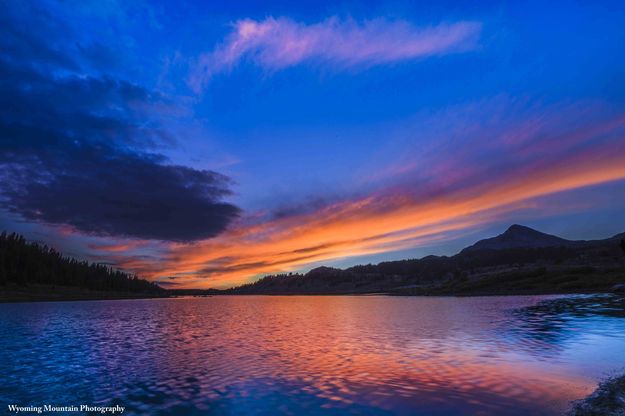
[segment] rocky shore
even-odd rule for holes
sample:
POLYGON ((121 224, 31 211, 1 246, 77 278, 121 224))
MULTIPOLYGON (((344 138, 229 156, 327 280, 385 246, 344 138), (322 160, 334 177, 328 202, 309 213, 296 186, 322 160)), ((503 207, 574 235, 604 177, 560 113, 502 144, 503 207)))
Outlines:
POLYGON ((568 414, 570 416, 625 416, 625 375, 620 375, 622 376, 610 378, 599 384, 598 388, 589 396, 573 403, 573 407, 568 414))

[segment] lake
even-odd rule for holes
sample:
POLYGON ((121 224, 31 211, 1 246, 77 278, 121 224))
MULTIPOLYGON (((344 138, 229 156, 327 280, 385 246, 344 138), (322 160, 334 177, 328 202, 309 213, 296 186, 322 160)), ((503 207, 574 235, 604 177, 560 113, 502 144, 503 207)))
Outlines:
POLYGON ((127 414, 400 414, 449 415, 556 415, 568 409, 570 401, 591 393, 600 379, 625 370, 625 298, 605 295, 601 296, 541 296, 454 298, 450 297, 326 296, 247 296, 100 301, 0 304, 0 404, 36 405, 125 405, 127 414))

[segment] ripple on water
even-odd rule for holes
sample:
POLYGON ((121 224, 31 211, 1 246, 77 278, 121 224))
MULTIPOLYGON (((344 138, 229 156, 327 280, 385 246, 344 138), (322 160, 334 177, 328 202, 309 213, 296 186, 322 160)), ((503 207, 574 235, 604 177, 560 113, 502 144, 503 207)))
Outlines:
POLYGON ((202 298, 0 305, 0 370, 4 378, 0 390, 1 402, 122 404, 135 413, 231 414, 235 413, 346 414, 559 414, 571 400, 588 393, 602 373, 613 370, 606 363, 625 365, 620 353, 625 346, 625 308, 620 297, 598 297, 414 298, 380 297, 216 297, 202 298), (605 355, 599 361, 591 352, 600 344, 605 355))

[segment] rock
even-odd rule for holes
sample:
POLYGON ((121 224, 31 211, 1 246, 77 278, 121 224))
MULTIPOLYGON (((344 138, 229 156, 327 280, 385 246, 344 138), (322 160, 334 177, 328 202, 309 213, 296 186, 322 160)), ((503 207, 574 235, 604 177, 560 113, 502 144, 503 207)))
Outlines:
POLYGON ((573 403, 573 408, 568 412, 568 416, 625 416, 625 376, 621 376, 609 379, 599 384, 599 386, 591 395, 586 398, 573 403))

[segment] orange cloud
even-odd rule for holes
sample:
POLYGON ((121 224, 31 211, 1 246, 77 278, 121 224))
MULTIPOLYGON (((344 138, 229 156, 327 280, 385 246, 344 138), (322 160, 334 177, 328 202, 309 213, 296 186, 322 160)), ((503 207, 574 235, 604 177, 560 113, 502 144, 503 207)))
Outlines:
POLYGON ((111 244, 89 244, 88 247, 93 250, 100 251, 111 252, 115 253, 116 252, 126 252, 130 250, 134 249, 140 246, 145 243, 141 241, 131 241, 131 242, 111 244))
MULTIPOLYGON (((624 117, 620 116, 606 122, 569 129, 569 135, 554 134, 546 138, 541 130, 533 127, 527 135, 508 131, 504 134, 521 137, 508 152, 520 152, 505 154, 498 148, 499 160, 483 162, 482 148, 458 147, 432 164, 432 170, 440 179, 422 189, 408 182, 364 197, 341 201, 315 210, 283 217, 263 220, 264 216, 250 215, 216 238, 193 244, 161 244, 155 246, 160 256, 121 252, 122 247, 103 248, 117 265, 151 279, 172 278, 178 287, 227 287, 251 281, 263 274, 297 270, 312 264, 343 258, 389 252, 431 244, 535 204, 537 198, 586 187, 625 179, 624 117), (514 163, 506 164, 506 159, 514 163)), ((415 173, 407 171, 404 176, 409 179, 415 173)))
POLYGON ((625 178, 625 152, 621 148, 605 147, 549 165, 529 167, 512 172, 479 185, 422 200, 411 197, 409 193, 396 195, 376 195, 352 201, 338 203, 309 214, 295 216, 253 225, 240 225, 216 239, 193 245, 172 245, 169 251, 160 262, 143 262, 139 259, 127 259, 123 267, 140 270, 144 275, 154 279, 163 276, 179 277, 181 284, 197 287, 223 287, 243 283, 260 274, 292 270, 312 263, 340 258, 392 251, 431 243, 446 236, 448 232, 466 229, 490 221, 495 216, 522 207, 530 199, 625 178))

